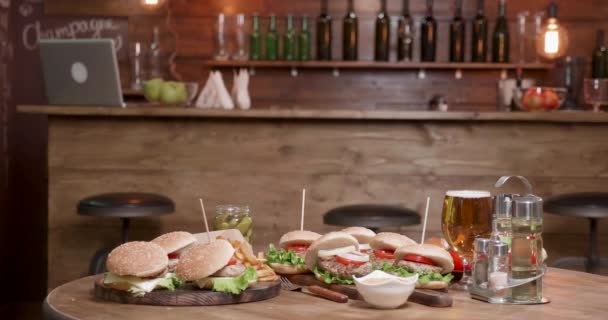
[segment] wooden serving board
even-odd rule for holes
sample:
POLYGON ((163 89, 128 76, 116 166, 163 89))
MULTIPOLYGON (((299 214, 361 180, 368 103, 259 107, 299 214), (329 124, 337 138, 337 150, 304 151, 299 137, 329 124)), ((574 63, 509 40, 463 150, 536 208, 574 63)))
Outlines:
MULTIPOLYGON (((311 274, 300 274, 296 275, 290 275, 286 276, 291 282, 297 285, 304 286, 317 285, 347 295, 350 299, 363 300, 363 299, 354 285, 327 284, 315 278, 315 276, 311 274)), ((433 307, 451 307, 453 304, 453 300, 451 296, 447 294, 447 291, 443 291, 424 289, 415 289, 411 296, 409 297, 408 301, 433 307)))
POLYGON ((280 281, 268 282, 258 282, 252 285, 240 294, 236 295, 208 290, 201 290, 191 284, 187 284, 179 289, 174 291, 162 290, 156 290, 146 294, 142 297, 134 297, 130 292, 113 289, 108 287, 103 284, 103 277, 98 277, 95 281, 95 285, 94 294, 97 299, 127 304, 153 305, 164 306, 207 306, 243 303, 265 300, 278 296, 281 290, 280 281))

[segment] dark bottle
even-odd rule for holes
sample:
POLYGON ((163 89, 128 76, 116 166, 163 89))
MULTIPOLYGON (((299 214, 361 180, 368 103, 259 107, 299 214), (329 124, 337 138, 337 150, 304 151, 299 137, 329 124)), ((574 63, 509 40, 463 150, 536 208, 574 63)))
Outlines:
POLYGON ((321 13, 317 20, 317 60, 332 60, 332 21, 331 17, 328 13, 327 6, 327 0, 321 0, 321 13))
POLYGON ((303 15, 301 23, 301 30, 298 36, 298 54, 299 60, 305 61, 310 60, 311 42, 311 34, 309 28, 308 17, 303 15))
POLYGON ((404 0, 403 2, 402 15, 399 19, 398 32, 398 40, 397 57, 398 61, 412 61, 413 57, 413 45, 414 37, 413 20, 410 15, 409 8, 409 0, 404 0))
POLYGON ((427 62, 431 62, 435 61, 436 57, 436 47, 437 27, 437 23, 433 16, 433 0, 427 0, 427 8, 426 15, 425 19, 421 22, 421 61, 427 62))
POLYGON ((266 37, 266 43, 265 48, 266 48, 265 52, 266 56, 265 55, 266 60, 278 60, 278 36, 276 28, 276 16, 271 14, 270 19, 269 28, 266 37))
POLYGON ((598 30, 597 33, 596 47, 595 47, 592 58, 592 78, 604 78, 608 77, 607 63, 608 63, 607 59, 608 55, 608 50, 605 45, 605 39, 603 30, 598 30))
POLYGON ((450 25, 450 51, 449 58, 451 62, 464 62, 465 40, 465 23, 462 17, 462 0, 455 0, 456 5, 455 10, 454 18, 450 25))
POLYGON ((358 19, 356 14, 354 10, 354 0, 348 0, 348 10, 343 22, 343 60, 358 60, 358 19))
POLYGON ((283 37, 283 60, 295 60, 297 55, 296 48, 296 33, 294 29, 293 20, 293 16, 288 14, 287 18, 286 27, 286 31, 283 37))
POLYGON ((523 82, 523 70, 521 66, 522 65, 518 65, 516 71, 516 76, 515 91, 512 97, 510 107, 510 111, 518 110, 519 108, 516 103, 516 99, 521 99, 523 94, 522 92, 523 82))
POLYGON ((500 0, 499 9, 499 14, 492 37, 492 62, 499 63, 509 63, 509 53, 510 47, 508 22, 505 16, 505 0, 500 0))
POLYGON ((471 62, 486 62, 487 56, 487 43, 488 23, 487 19, 484 14, 484 0, 478 0, 477 14, 475 18, 472 23, 472 39, 471 62))
POLYGON ((387 11, 386 0, 381 0, 381 9, 377 16, 375 26, 375 42, 374 59, 377 61, 389 61, 389 51, 390 29, 390 18, 387 11))
POLYGON ((262 57, 261 53, 262 51, 262 37, 260 32, 259 23, 259 17, 257 14, 253 16, 253 20, 252 31, 250 35, 250 43, 249 56, 250 60, 260 60, 262 57))

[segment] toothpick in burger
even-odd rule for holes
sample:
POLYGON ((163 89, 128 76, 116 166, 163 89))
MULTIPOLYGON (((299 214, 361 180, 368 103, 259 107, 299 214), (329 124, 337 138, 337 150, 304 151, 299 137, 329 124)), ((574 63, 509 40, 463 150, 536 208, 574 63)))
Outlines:
POLYGON ((296 274, 309 273, 310 271, 306 267, 304 258, 311 244, 321 236, 320 234, 310 231, 303 231, 297 230, 286 233, 279 239, 279 249, 277 249, 271 244, 267 253, 266 262, 276 273, 285 275, 292 274, 296 274))
POLYGON ((371 239, 370 244, 371 248, 373 251, 370 256, 374 268, 378 269, 382 268, 386 264, 393 265, 395 260, 395 250, 400 247, 410 245, 416 244, 416 242, 408 237, 397 233, 387 232, 381 232, 371 239))
POLYGON ((350 227, 340 230, 347 233, 351 235, 356 238, 359 243, 359 248, 360 252, 364 253, 368 253, 371 249, 370 244, 372 238, 376 236, 375 232, 367 228, 355 226, 354 227, 350 227))
POLYGON ((346 232, 339 231, 337 232, 331 232, 324 235, 311 244, 305 256, 306 267, 314 272, 317 279, 328 284, 353 284, 353 276, 361 277, 369 274, 372 270, 372 266, 369 260, 369 255, 360 252, 358 243, 356 239, 346 232))
POLYGON ((108 256, 106 263, 107 272, 105 273, 103 283, 107 286, 117 290, 127 291, 131 293, 135 296, 142 296, 156 289, 167 289, 172 291, 181 286, 182 282, 172 273, 167 273, 168 265, 168 258, 164 249, 155 243, 136 241, 123 244, 112 250, 108 256))
POLYGON ((209 289, 215 291, 233 294, 238 294, 245 290, 252 284, 257 282, 257 273, 255 269, 247 266, 235 256, 235 250, 229 241, 222 239, 218 239, 210 243, 196 243, 181 256, 177 265, 176 273, 179 278, 184 281, 193 281, 200 289, 209 289))
POLYGON ((193 244, 198 240, 191 234, 187 232, 181 231, 177 231, 164 234, 152 240, 151 242, 157 244, 163 248, 167 254, 169 261, 168 267, 170 272, 174 272, 176 266, 179 260, 180 255, 184 252, 193 244))
POLYGON ((405 277, 418 273, 418 281, 415 288, 438 289, 442 289, 448 286, 453 277, 451 273, 454 268, 452 257, 445 249, 435 245, 426 244, 403 246, 396 250, 395 255, 395 262, 393 266, 384 265, 382 270, 386 272, 405 277))

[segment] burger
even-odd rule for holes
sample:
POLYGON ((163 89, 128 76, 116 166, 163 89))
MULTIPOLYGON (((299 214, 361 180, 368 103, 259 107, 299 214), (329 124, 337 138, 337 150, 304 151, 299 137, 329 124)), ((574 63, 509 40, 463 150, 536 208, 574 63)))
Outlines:
POLYGON ((164 234, 152 240, 151 242, 157 244, 162 247, 165 251, 168 257, 169 261, 168 267, 170 272, 173 272, 179 260, 180 255, 186 250, 193 244, 198 240, 191 234, 187 232, 181 231, 177 231, 164 234))
POLYGON ((375 232, 367 228, 354 226, 356 227, 349 227, 342 230, 342 231, 347 233, 351 235, 356 238, 359 243, 359 250, 364 253, 368 253, 371 249, 370 244, 371 239, 376 236, 375 232))
POLYGON ((416 244, 416 242, 408 237, 397 233, 387 232, 381 232, 371 239, 370 244, 371 248, 373 251, 370 255, 372 263, 375 268, 382 268, 386 264, 393 265, 395 258, 395 250, 400 247, 416 244))
POLYGON ((193 246, 182 254, 176 268, 176 275, 180 280, 194 282, 200 289, 209 289, 215 291, 233 294, 238 294, 257 281, 257 274, 255 269, 244 264, 235 256, 235 250, 229 241, 222 239, 218 239, 210 243, 200 243, 192 245, 193 246))
POLYGON ((126 243, 119 246, 110 252, 106 261, 106 267, 108 271, 104 274, 103 284, 113 289, 127 291, 131 293, 135 296, 142 296, 156 289, 167 289, 173 291, 183 283, 172 273, 168 273, 168 258, 166 252, 158 244, 147 242, 136 241, 126 243))
POLYGON ((372 267, 368 255, 359 251, 359 245, 356 239, 346 232, 339 231, 328 233, 321 237, 311 244, 306 254, 305 259, 306 267, 314 272, 316 278, 328 284, 353 284, 353 276, 361 277, 371 273, 372 267))
POLYGON ((454 264, 451 255, 444 249, 438 246, 430 244, 415 245, 403 246, 396 250, 395 255, 395 264, 389 267, 386 264, 382 271, 405 277, 418 274, 417 288, 438 289, 442 289, 447 287, 453 277, 450 273, 454 268, 454 264))
POLYGON ((276 249, 271 243, 267 255, 267 263, 277 274, 298 274, 311 272, 305 266, 304 257, 310 245, 316 240, 322 236, 317 233, 309 231, 301 231, 297 230, 286 233, 279 239, 279 249, 276 249))

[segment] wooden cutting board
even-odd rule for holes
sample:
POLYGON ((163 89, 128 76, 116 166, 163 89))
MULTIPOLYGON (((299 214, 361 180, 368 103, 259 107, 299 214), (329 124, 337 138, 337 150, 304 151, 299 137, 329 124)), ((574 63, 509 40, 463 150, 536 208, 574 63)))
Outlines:
POLYGON ((240 294, 236 295, 208 290, 202 290, 197 288, 191 284, 187 284, 183 287, 174 291, 162 290, 158 290, 148 293, 142 297, 135 297, 129 292, 113 289, 108 287, 103 284, 103 277, 98 277, 95 281, 95 285, 94 294, 97 299, 121 303, 130 304, 167 306, 206 306, 232 304, 251 302, 269 299, 278 296, 281 290, 280 281, 268 282, 258 282, 254 284, 240 294))
MULTIPOLYGON (((351 299, 360 300, 364 300, 361 296, 354 285, 327 284, 315 278, 315 276, 311 274, 301 274, 297 275, 290 275, 286 277, 294 284, 303 286, 318 285, 346 295, 351 299)), ((411 296, 409 297, 408 301, 432 307, 451 307, 453 304, 453 298, 445 292, 436 290, 422 289, 415 289, 411 296)))

